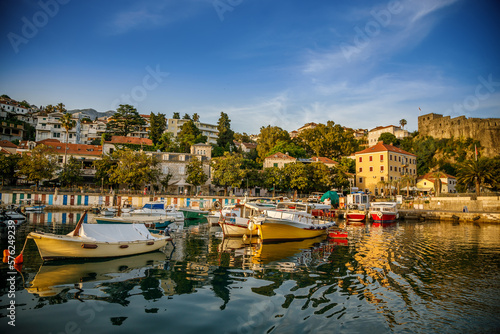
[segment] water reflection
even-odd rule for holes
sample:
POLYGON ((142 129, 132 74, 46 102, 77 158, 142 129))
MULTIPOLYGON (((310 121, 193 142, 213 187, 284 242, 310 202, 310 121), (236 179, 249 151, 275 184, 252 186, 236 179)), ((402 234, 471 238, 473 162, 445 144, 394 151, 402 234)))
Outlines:
MULTIPOLYGON (((36 246, 27 244, 23 272, 26 285, 19 279, 15 282, 20 299, 24 304, 18 308, 19 314, 40 314, 36 317, 45 331, 53 331, 50 323, 40 320, 56 311, 55 305, 65 303, 70 311, 79 307, 71 302, 98 302, 105 316, 91 323, 80 323, 82 331, 107 330, 112 326, 143 325, 151 330, 168 322, 172 332, 262 332, 391 332, 421 332, 425 331, 472 332, 479 328, 487 332, 500 328, 500 319, 496 311, 500 304, 500 225, 415 222, 398 222, 390 224, 348 224, 349 239, 330 239, 321 238, 280 243, 260 243, 258 239, 220 238, 217 229, 201 221, 175 233, 175 249, 171 247, 164 251, 124 258, 81 263, 41 264, 36 246)), ((68 224, 44 224, 36 223, 20 228, 18 237, 35 227, 64 233, 73 227, 68 224)), ((5 313, 8 300, 5 293, 0 298, 1 315, 5 313)), ((8 269, 4 264, 2 271, 4 277, 8 269)), ((17 241, 21 248, 25 239, 17 241)), ((35 324, 26 319, 26 326, 35 324)))

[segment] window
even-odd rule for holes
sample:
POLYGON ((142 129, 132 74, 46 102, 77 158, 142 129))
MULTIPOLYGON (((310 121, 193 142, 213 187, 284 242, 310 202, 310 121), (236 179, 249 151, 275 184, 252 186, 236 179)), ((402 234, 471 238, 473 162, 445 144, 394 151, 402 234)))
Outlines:
POLYGON ((384 172, 384 166, 380 166, 380 171, 383 172, 384 172))
POLYGON ((363 182, 363 178, 361 176, 359 179, 359 183, 362 183, 363 182))
POLYGON ((362 167, 359 167, 359 171, 361 174, 362 170, 362 167))
POLYGON ((384 181, 384 177, 382 175, 381 180, 382 181, 384 181))
POLYGON ((389 160, 391 160, 392 162, 393 158, 392 160, 392 155, 389 155, 389 160))
POLYGON ((369 156, 369 161, 372 161, 373 159, 373 157, 371 156, 369 156))
POLYGON ((278 167, 278 163, 273 163, 273 167, 278 167))
POLYGON ((394 170, 393 169, 392 165, 391 167, 390 165, 390 171, 394 170))
POLYGON ((401 167, 399 167, 399 171, 401 174, 401 167))
POLYGON ((384 155, 380 155, 380 160, 381 162, 384 161, 384 155))
POLYGON ((373 172, 373 168, 371 165, 369 168, 370 173, 371 172, 373 172))
POLYGON ((401 162, 401 156, 399 156, 399 162, 401 162))
POLYGON ((362 157, 359 157, 359 161, 361 164, 362 160, 362 157))

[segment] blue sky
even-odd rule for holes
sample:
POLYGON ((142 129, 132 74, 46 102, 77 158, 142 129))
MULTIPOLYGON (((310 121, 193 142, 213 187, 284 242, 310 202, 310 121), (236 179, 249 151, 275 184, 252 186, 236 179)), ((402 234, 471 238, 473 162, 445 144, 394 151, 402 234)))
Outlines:
POLYGON ((452 116, 465 115, 469 117, 500 117, 500 5, 498 1, 436 0, 405 1, 245 0, 153 0, 148 1, 4 0, 0 5, 1 38, 0 43, 0 92, 18 100, 25 100, 37 105, 64 103, 68 109, 92 108, 101 111, 114 110, 119 103, 133 103, 141 114, 162 113, 171 118, 173 112, 199 114, 203 122, 216 123, 222 110, 230 116, 232 128, 237 132, 258 133, 261 126, 275 125, 291 131, 308 122, 323 122, 330 120, 349 127, 370 129, 380 125, 398 124, 405 117, 408 130, 416 130, 418 115, 433 112, 452 116))

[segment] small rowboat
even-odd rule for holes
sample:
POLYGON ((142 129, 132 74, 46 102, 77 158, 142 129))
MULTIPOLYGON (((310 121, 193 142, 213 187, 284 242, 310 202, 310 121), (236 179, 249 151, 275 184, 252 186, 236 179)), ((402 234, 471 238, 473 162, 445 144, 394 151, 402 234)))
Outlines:
POLYGON ((59 235, 50 233, 36 232, 30 232, 28 238, 34 239, 43 260, 50 260, 72 258, 105 258, 140 254, 158 250, 173 239, 169 236, 151 234, 144 224, 83 224, 83 219, 80 220, 74 231, 66 235, 59 235))

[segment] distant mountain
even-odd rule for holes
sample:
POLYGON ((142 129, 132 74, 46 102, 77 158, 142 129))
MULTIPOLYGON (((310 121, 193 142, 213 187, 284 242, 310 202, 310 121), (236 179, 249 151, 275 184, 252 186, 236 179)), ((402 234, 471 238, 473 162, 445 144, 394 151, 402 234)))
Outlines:
POLYGON ((68 112, 72 114, 76 113, 81 112, 88 115, 93 120, 94 120, 100 117, 108 117, 114 114, 117 111, 111 110, 104 112, 99 112, 94 109, 88 108, 90 109, 80 109, 68 110, 68 112))

